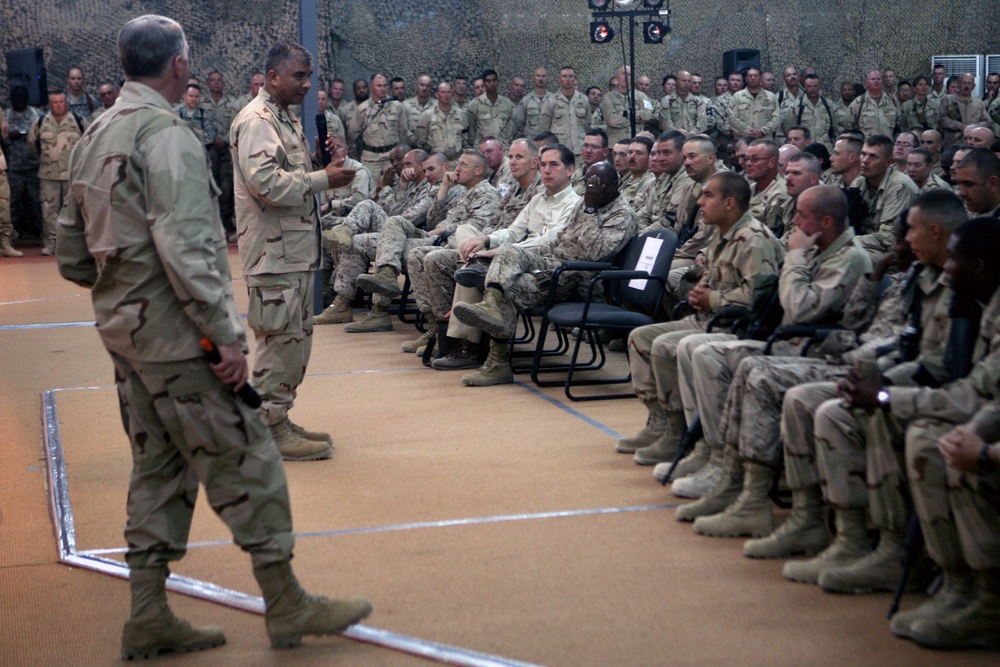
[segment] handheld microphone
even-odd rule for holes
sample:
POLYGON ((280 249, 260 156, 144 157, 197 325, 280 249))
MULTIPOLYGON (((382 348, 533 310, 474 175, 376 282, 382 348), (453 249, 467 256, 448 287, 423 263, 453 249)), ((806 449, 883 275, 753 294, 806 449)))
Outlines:
MULTIPOLYGON (((255 409, 261 407, 261 399, 258 393, 251 387, 249 383, 245 383, 236 394, 249 407, 255 409)), ((204 336, 199 342, 206 353, 206 357, 211 363, 216 364, 221 362, 221 356, 211 340, 204 336)))
POLYGON ((383 105, 389 102, 394 101, 401 101, 400 99, 393 95, 385 98, 378 103, 381 105, 383 105))
POLYGON ((328 126, 325 114, 320 113, 316 115, 316 124, 318 132, 319 143, 319 147, 322 165, 325 167, 331 162, 332 158, 326 145, 328 137, 328 126))

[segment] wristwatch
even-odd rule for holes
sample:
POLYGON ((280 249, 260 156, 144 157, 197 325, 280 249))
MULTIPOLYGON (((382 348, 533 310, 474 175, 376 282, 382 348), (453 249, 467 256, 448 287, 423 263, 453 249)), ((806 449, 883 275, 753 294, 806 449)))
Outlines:
POLYGON ((978 470, 982 473, 992 473, 996 471, 998 467, 990 455, 990 445, 984 444, 981 450, 978 460, 978 470))
POLYGON ((884 410, 888 410, 890 406, 890 394, 888 388, 882 388, 877 394, 877 399, 879 407, 884 410))

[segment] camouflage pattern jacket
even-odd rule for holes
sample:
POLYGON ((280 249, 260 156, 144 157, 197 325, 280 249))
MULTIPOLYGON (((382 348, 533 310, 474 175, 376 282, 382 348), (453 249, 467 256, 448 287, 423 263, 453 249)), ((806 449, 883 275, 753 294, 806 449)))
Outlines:
POLYGON ((682 167, 676 174, 672 176, 665 172, 659 175, 641 205, 636 201, 638 230, 642 233, 664 229, 674 229, 679 221, 678 211, 685 194, 687 184, 693 182, 682 167))
POLYGON ((65 181, 69 179, 69 164, 71 152, 81 137, 80 123, 86 129, 88 125, 86 120, 79 121, 69 112, 60 120, 56 120, 49 111, 32 126, 27 139, 29 150, 39 158, 38 178, 44 180, 65 181))
POLYGON ((262 90, 234 119, 230 135, 234 170, 235 207, 241 265, 244 275, 272 274, 315 270, 318 265, 320 242, 316 195, 327 189, 329 184, 327 174, 315 164, 299 120, 282 108, 266 89, 262 90))
MULTIPOLYGON (((490 222, 496 214, 500 198, 498 191, 488 181, 483 180, 454 199, 448 209, 446 217, 434 228, 448 232, 454 232, 460 224, 470 224, 481 230, 490 222)), ((455 190, 454 186, 449 190, 455 190)))
POLYGON ((517 182, 502 196, 498 206, 498 212, 492 221, 482 228, 482 233, 488 235, 496 231, 508 228, 517 218, 520 213, 536 194, 544 191, 541 181, 541 173, 536 171, 535 176, 527 188, 521 188, 517 182))
POLYGON ((225 240, 217 199, 219 192, 211 176, 206 153, 189 125, 177 116, 172 105, 154 90, 136 82, 126 83, 116 104, 96 121, 79 143, 69 163, 70 193, 58 228, 57 259, 61 276, 90 289, 100 337, 109 352, 143 362, 169 362, 200 358, 204 353, 198 342, 204 336, 221 346, 245 339, 234 303, 225 240))
POLYGON ((620 196, 602 208, 596 209, 588 208, 584 199, 578 199, 564 228, 551 243, 542 244, 536 251, 541 255, 561 261, 575 260, 582 261, 607 261, 613 259, 637 233, 635 213, 625 200, 620 196))
MULTIPOLYGON (((710 313, 716 313, 721 307, 731 305, 749 306, 763 278, 767 276, 777 276, 783 257, 783 251, 778 241, 764 224, 746 212, 725 235, 715 229, 708 244, 706 255, 706 270, 701 282, 707 282, 711 290, 710 297, 710 313)), ((698 318, 705 318, 707 314, 700 314, 698 318)))

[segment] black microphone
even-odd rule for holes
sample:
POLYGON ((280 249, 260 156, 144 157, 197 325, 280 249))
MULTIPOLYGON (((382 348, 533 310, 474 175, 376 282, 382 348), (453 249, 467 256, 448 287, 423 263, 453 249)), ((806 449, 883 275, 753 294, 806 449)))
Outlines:
MULTIPOLYGON (((240 388, 237 394, 242 401, 249 407, 255 409, 261 407, 261 399, 259 395, 248 382, 240 388)), ((200 344, 205 351, 207 359, 213 364, 221 363, 221 356, 211 340, 206 337, 200 340, 200 344)))
POLYGON ((401 101, 400 99, 395 96, 388 96, 379 102, 380 105, 383 105, 388 102, 393 101, 401 101))
POLYGON ((322 164, 325 168, 331 161, 332 157, 327 148, 328 130, 328 124, 324 113, 320 113, 316 115, 316 123, 318 134, 321 159, 322 164))

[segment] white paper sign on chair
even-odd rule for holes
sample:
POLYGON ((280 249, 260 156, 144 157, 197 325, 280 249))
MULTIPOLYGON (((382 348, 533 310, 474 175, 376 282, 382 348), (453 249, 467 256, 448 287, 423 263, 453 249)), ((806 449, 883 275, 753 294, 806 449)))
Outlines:
MULTIPOLYGON (((661 238, 650 237, 645 239, 641 257, 634 270, 651 273, 661 248, 663 241, 661 238)), ((629 287, 634 289, 641 290, 645 289, 647 283, 647 279, 634 279, 629 282, 629 287)))

